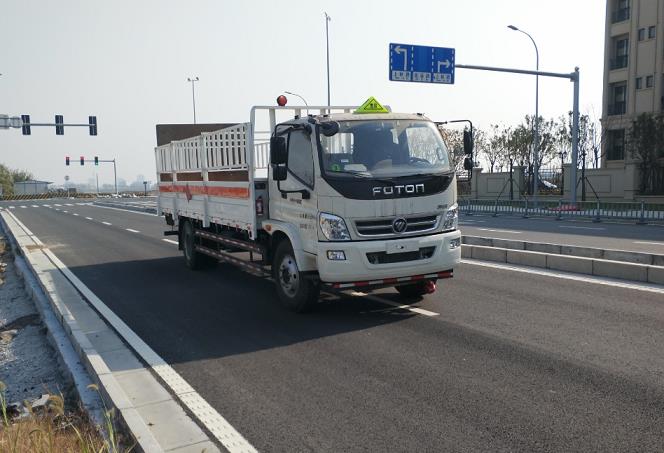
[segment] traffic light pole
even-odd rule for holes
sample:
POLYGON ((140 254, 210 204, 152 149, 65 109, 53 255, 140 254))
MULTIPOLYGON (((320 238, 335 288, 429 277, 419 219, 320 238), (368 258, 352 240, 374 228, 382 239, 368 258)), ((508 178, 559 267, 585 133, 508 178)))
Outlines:
MULTIPOLYGON (((114 180, 115 194, 118 195, 117 179, 116 160, 117 159, 107 160, 97 159, 96 161, 94 160, 90 160, 82 159, 81 162, 88 162, 109 163, 113 163, 114 175, 114 180)), ((98 188, 97 191, 98 193, 98 188)))
MULTIPOLYGON (((579 80, 580 76, 578 67, 575 68, 574 72, 568 73, 558 73, 538 71, 515 69, 495 67, 455 64, 456 68, 490 71, 523 74, 568 79, 574 83, 573 94, 573 113, 572 136, 572 148, 571 189, 570 191, 572 204, 576 204, 577 198, 577 175, 579 120, 579 80)), ((534 162, 534 171, 540 171, 537 167, 537 162, 534 162)), ((535 187, 535 192, 540 188, 535 187)))

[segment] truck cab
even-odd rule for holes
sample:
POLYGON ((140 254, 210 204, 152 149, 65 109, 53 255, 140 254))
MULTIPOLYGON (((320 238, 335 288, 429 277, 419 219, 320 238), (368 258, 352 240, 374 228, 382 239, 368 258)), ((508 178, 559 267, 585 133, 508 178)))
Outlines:
POLYGON ((269 219, 262 221, 262 228, 274 235, 277 231, 285 234, 291 243, 292 252, 274 261, 274 272, 281 297, 297 297, 302 285, 315 286, 315 280, 338 289, 396 285, 405 293, 421 295, 431 290, 431 281, 451 276, 451 271, 460 261, 460 235, 458 228, 455 175, 446 146, 435 123, 420 114, 401 114, 391 113, 369 114, 343 113, 303 117, 275 126, 271 144, 271 164, 269 170, 269 219))

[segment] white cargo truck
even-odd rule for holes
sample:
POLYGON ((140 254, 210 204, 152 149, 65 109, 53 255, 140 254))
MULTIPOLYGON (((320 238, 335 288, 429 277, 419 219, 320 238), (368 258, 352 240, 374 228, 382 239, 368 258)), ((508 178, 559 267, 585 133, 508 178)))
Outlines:
POLYGON ((220 261, 235 264, 252 273, 274 279, 279 299, 293 311, 304 311, 317 301, 320 288, 334 290, 354 289, 364 291, 382 287, 395 287, 403 295, 416 296, 434 292, 437 279, 451 278, 461 255, 455 172, 437 124, 420 114, 393 113, 372 98, 363 107, 318 107, 256 106, 250 110, 250 121, 180 140, 174 140, 155 148, 159 192, 157 210, 171 227, 166 235, 177 235, 187 268, 195 269, 220 261))

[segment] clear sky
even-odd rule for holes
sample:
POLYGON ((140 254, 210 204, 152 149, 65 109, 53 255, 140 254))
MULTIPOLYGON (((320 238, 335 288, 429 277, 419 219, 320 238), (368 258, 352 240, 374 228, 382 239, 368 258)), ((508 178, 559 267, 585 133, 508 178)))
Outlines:
MULTIPOLYGON (((463 0, 373 1, 365 0, 306 1, 58 0, 2 1, 0 19, 3 41, 0 51, 0 113, 11 115, 30 114, 33 122, 52 122, 55 114, 63 114, 66 122, 87 122, 88 115, 97 115, 100 135, 91 138, 85 128, 67 128, 64 136, 56 136, 53 128, 33 128, 32 136, 22 136, 19 129, 0 130, 0 163, 31 171, 36 178, 63 184, 65 174, 80 183, 94 176, 94 165, 79 166, 79 155, 118 160, 118 176, 132 183, 139 174, 154 181, 155 123, 192 123, 191 85, 185 79, 196 75, 197 122, 247 122, 251 105, 274 104, 276 96, 286 90, 302 94, 311 105, 326 103, 325 29, 324 10, 333 18, 330 27, 332 105, 359 105, 371 94, 397 111, 425 113, 434 120, 468 118, 481 127, 494 123, 515 124, 526 114, 534 114, 534 77, 457 69, 455 85, 401 83, 388 81, 388 44, 392 42, 456 48, 456 63, 534 69, 536 52, 526 35, 507 29, 510 23, 530 33, 539 46, 541 71, 570 72, 578 65, 581 71, 581 109, 599 118, 601 110, 605 0, 463 0), (64 166, 64 155, 72 156, 72 167, 64 166)), ((572 109, 572 84, 564 79, 540 79, 540 112, 544 117, 558 116, 572 109)), ((98 167, 100 184, 112 182, 112 165, 98 167)), ((299 103, 297 98, 290 96, 290 104, 299 103)))

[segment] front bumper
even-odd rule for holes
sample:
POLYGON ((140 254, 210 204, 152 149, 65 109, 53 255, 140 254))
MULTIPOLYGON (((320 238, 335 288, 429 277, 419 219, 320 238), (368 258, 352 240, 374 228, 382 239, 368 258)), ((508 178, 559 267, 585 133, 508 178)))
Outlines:
POLYGON ((320 280, 325 283, 334 283, 368 281, 407 277, 415 275, 428 275, 452 269, 458 265, 461 259, 460 230, 424 236, 399 239, 366 241, 340 242, 318 242, 317 264, 320 280), (433 254, 427 258, 398 261, 398 256, 401 251, 414 253, 419 250, 433 248, 433 254), (381 263, 370 262, 368 254, 385 253, 388 261, 397 261, 381 263), (343 251, 346 259, 338 261, 328 259, 328 251, 343 251))

